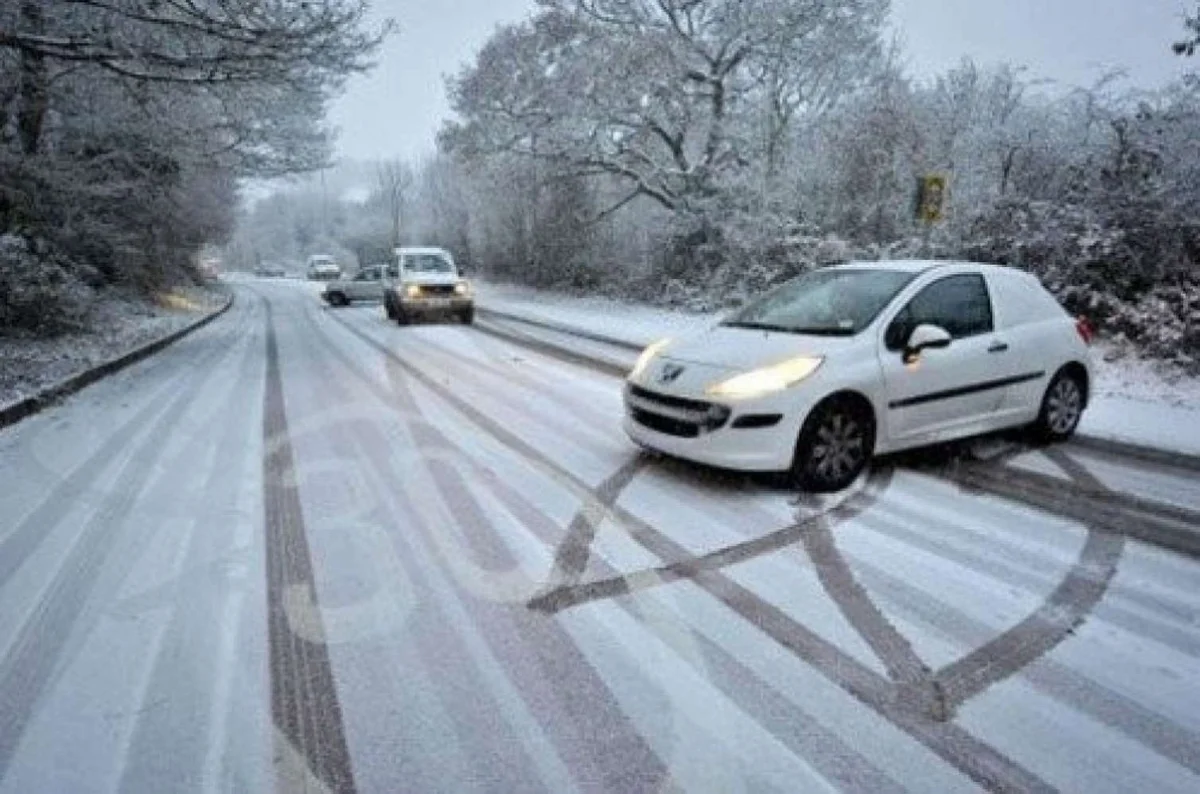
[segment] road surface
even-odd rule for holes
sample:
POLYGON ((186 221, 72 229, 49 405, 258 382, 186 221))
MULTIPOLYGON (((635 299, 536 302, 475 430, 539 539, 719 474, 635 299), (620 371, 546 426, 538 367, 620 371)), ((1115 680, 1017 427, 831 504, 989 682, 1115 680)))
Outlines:
POLYGON ((804 499, 766 482, 643 456, 620 433, 620 382, 612 376, 458 324, 397 328, 376 305, 331 311, 301 284, 241 282, 231 312, 162 353, 0 434, 0 791, 720 791, 1200 791, 1200 564, 1193 558, 1142 543, 1138 527, 1195 530, 1200 491, 1192 474, 1062 448, 1041 452, 982 445, 964 461, 947 450, 883 463, 846 495, 804 499))

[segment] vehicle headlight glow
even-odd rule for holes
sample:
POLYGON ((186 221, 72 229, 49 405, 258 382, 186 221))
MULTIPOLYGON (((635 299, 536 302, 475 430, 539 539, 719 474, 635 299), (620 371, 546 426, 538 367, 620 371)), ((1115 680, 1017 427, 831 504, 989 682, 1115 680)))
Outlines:
POLYGON ((410 298, 419 298, 421 295, 421 288, 419 285, 411 284, 404 288, 405 295, 410 298))
POLYGON ((671 339, 662 339, 646 347, 637 360, 634 367, 629 376, 630 379, 635 379, 641 375, 658 354, 660 354, 670 343, 671 339))
POLYGON ((468 296, 471 292, 471 288, 469 282, 465 281, 456 282, 454 289, 455 294, 461 296, 468 296))
POLYGON ((791 359, 774 365, 744 373, 710 385, 706 391, 711 396, 735 399, 756 397, 782 391, 812 375, 822 365, 824 358, 807 356, 791 359))

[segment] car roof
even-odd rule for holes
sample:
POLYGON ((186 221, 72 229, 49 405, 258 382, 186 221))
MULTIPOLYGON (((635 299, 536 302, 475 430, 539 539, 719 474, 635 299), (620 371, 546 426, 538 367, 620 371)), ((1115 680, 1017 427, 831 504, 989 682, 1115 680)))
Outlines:
POLYGON ((437 247, 400 247, 395 249, 395 254, 413 254, 450 255, 446 249, 437 247))
POLYGON ((917 274, 938 270, 954 271, 971 270, 971 271, 1026 275, 1025 271, 1008 266, 960 260, 924 260, 912 259, 906 260, 856 261, 830 266, 835 269, 885 270, 917 274))

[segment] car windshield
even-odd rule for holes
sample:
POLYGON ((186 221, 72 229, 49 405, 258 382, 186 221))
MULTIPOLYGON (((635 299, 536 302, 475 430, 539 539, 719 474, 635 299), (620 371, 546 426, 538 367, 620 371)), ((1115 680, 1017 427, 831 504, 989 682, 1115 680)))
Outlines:
POLYGON ((405 270, 414 273, 445 274, 450 274, 454 272, 452 264, 443 256, 439 254, 417 254, 405 256, 405 270))
POLYGON ((889 302, 915 277, 915 273, 883 269, 831 269, 813 271, 786 284, 747 306, 723 322, 722 326, 802 334, 850 336, 858 333, 868 326, 889 302))

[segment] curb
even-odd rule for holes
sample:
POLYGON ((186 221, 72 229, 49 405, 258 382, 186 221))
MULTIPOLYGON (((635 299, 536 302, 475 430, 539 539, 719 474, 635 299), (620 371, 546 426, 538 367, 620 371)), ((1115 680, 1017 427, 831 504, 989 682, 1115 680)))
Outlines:
POLYGON ((234 305, 236 293, 231 290, 224 305, 197 321, 166 336, 71 376, 37 393, 4 406, 0 406, 0 431, 42 411, 66 397, 76 393, 106 376, 113 374, 157 353, 186 336, 210 323, 227 312, 234 305))
POLYGON ((588 331, 567 325, 562 325, 551 322, 487 308, 483 306, 477 306, 476 310, 478 314, 500 320, 506 320, 562 333, 572 336, 609 345, 618 348, 640 353, 645 346, 626 339, 622 339, 588 331))
POLYGON ((479 331, 520 345, 565 362, 591 369, 616 378, 623 378, 628 374, 630 367, 614 361, 609 361, 588 353, 577 353, 555 343, 519 333, 519 332, 495 326, 485 321, 481 323, 478 318, 472 327, 479 331))

